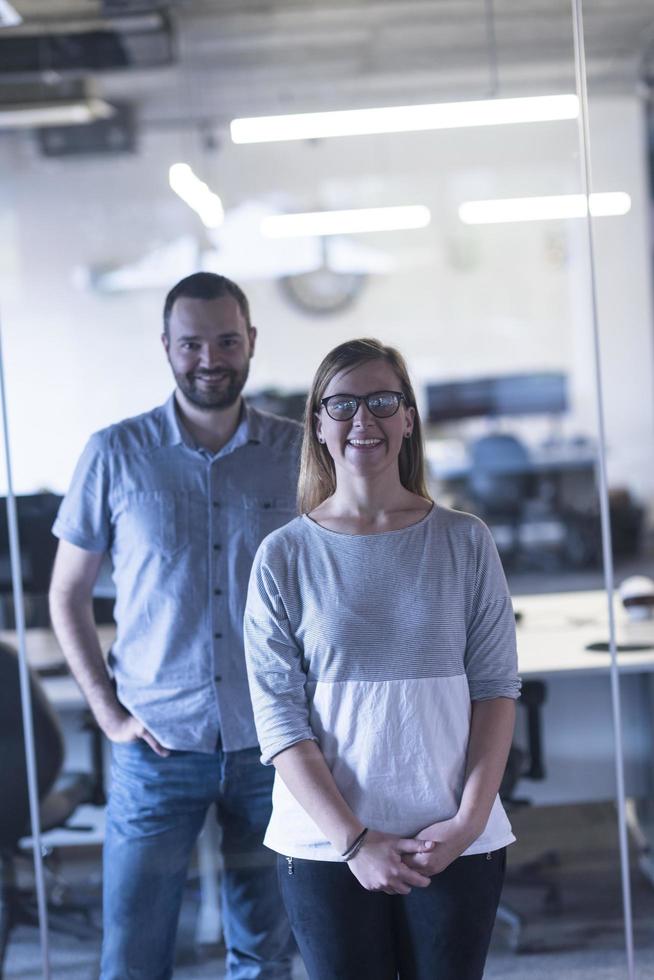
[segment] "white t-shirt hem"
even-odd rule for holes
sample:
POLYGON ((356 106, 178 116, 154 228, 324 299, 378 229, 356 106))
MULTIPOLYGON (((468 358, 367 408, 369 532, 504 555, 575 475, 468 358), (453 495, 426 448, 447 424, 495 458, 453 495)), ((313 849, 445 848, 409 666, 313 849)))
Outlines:
MULTIPOLYGON (((289 844, 267 833, 264 840, 264 845, 268 848, 281 856, 307 860, 324 861, 334 863, 343 862, 342 858, 327 841, 305 846, 299 845, 297 843, 289 844)), ((485 841, 481 838, 476 841, 461 855, 462 857, 493 852, 514 843, 516 839, 512 832, 502 838, 485 841)))

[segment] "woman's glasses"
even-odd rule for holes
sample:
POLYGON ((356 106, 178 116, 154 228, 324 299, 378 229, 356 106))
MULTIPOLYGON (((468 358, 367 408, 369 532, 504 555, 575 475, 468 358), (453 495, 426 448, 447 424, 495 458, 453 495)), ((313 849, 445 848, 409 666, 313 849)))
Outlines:
POLYGON ((367 409, 377 418, 387 418, 396 414, 402 401, 407 402, 403 392, 389 391, 377 391, 361 396, 346 394, 333 395, 322 399, 320 403, 325 409, 330 418, 337 421, 346 421, 354 417, 362 401, 366 403, 367 409))

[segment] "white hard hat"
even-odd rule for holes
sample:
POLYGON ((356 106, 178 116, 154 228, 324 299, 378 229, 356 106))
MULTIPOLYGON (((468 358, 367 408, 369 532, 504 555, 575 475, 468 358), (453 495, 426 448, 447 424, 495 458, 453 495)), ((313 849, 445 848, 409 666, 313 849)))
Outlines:
POLYGON ((619 594, 625 608, 634 613, 641 609, 644 616, 648 616, 654 608, 654 580, 646 576, 637 575, 629 577, 623 581, 619 587, 619 594))

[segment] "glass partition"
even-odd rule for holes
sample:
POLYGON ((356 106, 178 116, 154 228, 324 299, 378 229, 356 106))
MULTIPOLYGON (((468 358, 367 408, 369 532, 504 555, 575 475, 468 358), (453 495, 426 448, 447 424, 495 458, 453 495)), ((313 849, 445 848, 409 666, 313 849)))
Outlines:
MULTIPOLYGON (((651 862, 653 779, 651 760, 652 730, 652 655, 654 651, 654 543, 652 535, 654 400, 654 381, 651 230, 653 173, 651 93, 652 79, 651 51, 647 45, 628 52, 617 43, 605 44, 599 38, 610 36, 613 13, 609 8, 595 17, 592 30, 586 30, 588 63, 599 66, 589 76, 589 124, 594 192, 618 191, 629 197, 625 215, 612 223, 593 220, 601 362, 603 380, 607 451, 606 460, 614 560, 614 603, 623 724, 623 753, 636 961, 637 968, 652 954, 653 867, 651 862)), ((642 11, 638 2, 627 2, 619 12, 632 32, 642 11)))
MULTIPOLYGON (((271 5, 193 2, 178 5, 150 38, 150 64, 132 37, 130 70, 101 71, 87 52, 99 96, 120 109, 91 128, 0 131, 2 263, 0 273, 15 482, 21 500, 30 657, 60 715, 68 755, 63 768, 89 772, 91 791, 74 821, 92 829, 49 838, 64 877, 81 886, 90 912, 84 942, 89 964, 97 963, 103 787, 109 785, 109 746, 92 727, 51 635, 44 597, 52 559, 48 524, 90 434, 164 402, 174 385, 160 340, 163 299, 174 282, 200 268, 228 275, 245 288, 259 333, 246 394, 262 408, 299 419, 316 364, 339 341, 368 335, 398 347, 408 360, 425 428, 430 487, 437 504, 476 513, 491 529, 513 594, 524 691, 510 763, 502 791, 516 834, 486 977, 565 975, 595 965, 598 948, 616 971, 625 962, 615 794, 614 749, 597 469, 599 443, 588 245, 583 217, 572 22, 567 2, 539 11, 491 5, 414 4, 406 17, 386 6, 271 5), (239 118, 413 105, 437 107, 422 128, 344 135, 236 143, 228 125, 239 118), (410 212, 376 214, 377 230, 287 235, 273 219, 291 215, 401 208, 410 212), (512 100, 534 98, 541 120, 497 124, 497 114, 518 111, 512 100), (470 106, 488 102, 486 118, 470 119, 470 106), (169 51, 157 33, 169 28, 177 40, 169 51), (546 113, 539 99, 556 97, 546 113)), ((594 221, 608 453, 607 459, 616 579, 651 573, 653 377, 645 110, 633 87, 616 86, 612 37, 636 59, 652 16, 635 0, 621 30, 612 15, 592 12, 588 36, 594 191, 624 196, 597 203, 605 212, 594 221)), ((635 650, 622 678, 626 776, 633 835, 652 831, 648 651, 635 650)), ((223 957, 215 889, 217 840, 206 830, 185 893, 177 951, 179 972, 203 959, 214 972, 223 957)), ((634 879, 637 939, 645 950, 652 874, 644 841, 631 855, 649 872, 634 879)), ((95 611, 105 652, 113 642, 113 582, 108 562, 96 585, 95 611)), ((630 612, 617 608, 620 644, 651 645, 638 599, 630 612)), ((17 973, 29 943, 10 938, 7 965, 17 973)), ((25 5, 25 28, 45 37, 51 29, 25 5)), ((67 963, 68 940, 53 937, 57 956, 67 963)), ((2 630, 13 629, 10 603, 3 603, 2 630)))

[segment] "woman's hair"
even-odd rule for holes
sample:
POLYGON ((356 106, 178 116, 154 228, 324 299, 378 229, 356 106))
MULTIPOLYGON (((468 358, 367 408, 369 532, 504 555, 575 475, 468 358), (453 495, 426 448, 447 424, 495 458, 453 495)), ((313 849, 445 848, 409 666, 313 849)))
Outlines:
POLYGON ((317 369, 306 404, 298 492, 298 509, 300 513, 308 513, 333 494, 336 488, 336 478, 334 464, 326 446, 318 441, 315 426, 316 418, 321 408, 320 402, 329 383, 338 374, 373 360, 382 360, 389 364, 396 375, 407 405, 414 408, 415 417, 411 436, 403 440, 399 456, 399 475, 402 486, 426 499, 431 500, 426 483, 423 440, 415 396, 404 358, 395 348, 384 345, 376 339, 362 338, 340 344, 327 354, 317 369))

